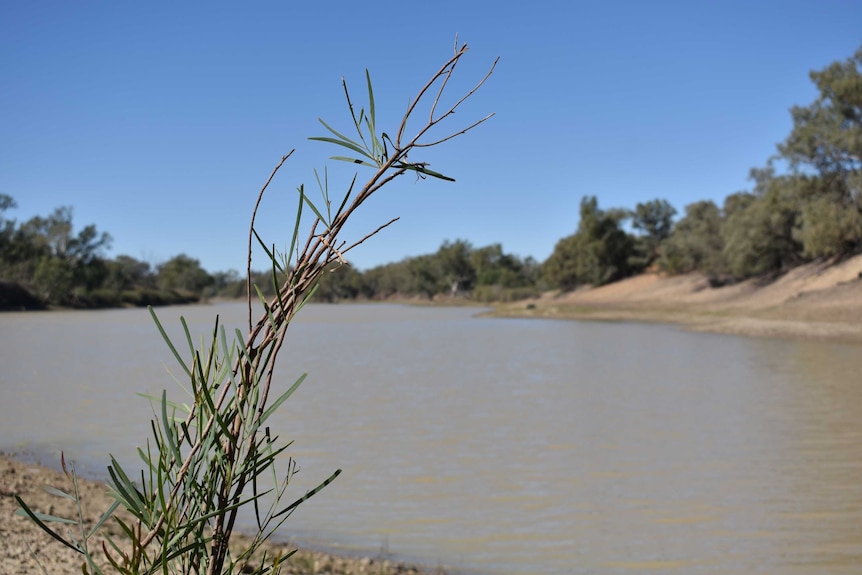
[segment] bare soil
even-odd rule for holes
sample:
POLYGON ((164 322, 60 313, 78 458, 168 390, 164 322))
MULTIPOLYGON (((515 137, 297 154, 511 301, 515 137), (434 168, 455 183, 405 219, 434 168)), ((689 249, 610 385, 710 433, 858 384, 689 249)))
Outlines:
POLYGON ((649 273, 597 288, 586 288, 567 293, 549 292, 539 298, 496 306, 493 315, 512 317, 532 317, 613 321, 642 321, 681 324, 692 330, 752 336, 841 341, 862 343, 862 255, 838 263, 822 262, 798 267, 779 277, 754 279, 722 287, 712 287, 708 279, 699 273, 668 277, 655 273, 649 273))

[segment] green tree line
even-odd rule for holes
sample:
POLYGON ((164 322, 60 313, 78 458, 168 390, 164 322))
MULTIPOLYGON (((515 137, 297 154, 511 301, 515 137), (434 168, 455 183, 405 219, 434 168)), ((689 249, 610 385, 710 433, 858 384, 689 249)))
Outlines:
POLYGON ((543 267, 544 279, 554 287, 569 289, 581 284, 600 284, 626 277, 652 266, 671 274, 700 271, 719 284, 760 276, 779 274, 801 264, 816 260, 839 259, 862 252, 862 56, 862 47, 852 57, 809 74, 820 95, 811 105, 791 108, 793 129, 764 167, 751 169, 752 189, 727 195, 721 207, 706 199, 686 206, 682 218, 673 223, 675 209, 663 200, 655 200, 629 209, 600 210, 594 197, 582 199, 578 231, 560 240, 543 267), (633 233, 625 231, 625 221, 630 220, 633 233), (780 174, 775 165, 787 166, 780 174))
POLYGON ((113 238, 91 224, 76 232, 73 223, 72 207, 60 207, 45 217, 37 216, 20 223, 8 217, 8 212, 17 206, 12 196, 0 194, 0 280, 5 288, 0 295, 0 308, 40 307, 49 305, 71 307, 97 307, 157 305, 195 302, 204 294, 204 290, 214 284, 219 275, 213 276, 202 269, 198 261, 183 253, 153 268, 150 264, 126 255, 109 258, 105 254, 113 238))
MULTIPOLYGON (((652 269, 671 274, 701 272, 717 284, 782 273, 808 261, 844 258, 862 251, 862 47, 850 58, 809 74, 820 95, 811 104, 790 109, 794 127, 765 166, 750 171, 751 189, 729 194, 720 206, 708 199, 686 205, 680 219, 670 202, 659 198, 629 207, 602 209, 593 195, 581 199, 578 224, 573 234, 559 239, 549 259, 541 263, 504 252, 500 243, 477 248, 465 240, 444 241, 437 251, 362 271, 345 264, 324 275, 315 294, 316 301, 457 296, 484 302, 526 298, 548 289, 570 290, 582 285, 602 285, 652 269)), ((238 297, 245 295, 246 280, 235 271, 208 273, 197 260, 183 253, 155 267, 124 254, 110 259, 105 255, 112 237, 90 224, 75 234, 71 208, 61 207, 46 217, 36 217, 20 224, 6 216, 16 206, 13 197, 0 194, 0 280, 22 286, 44 304, 79 307, 179 303, 217 296, 238 297)), ((254 273, 257 285, 270 285, 265 271, 254 273)))
POLYGON ((539 294, 541 265, 530 257, 524 259, 504 252, 501 243, 475 249, 467 240, 446 240, 435 253, 406 258, 399 262, 382 265, 361 272, 350 266, 343 265, 324 275, 315 294, 316 301, 331 302, 354 299, 383 300, 395 297, 417 297, 430 299, 439 296, 456 296, 483 302, 498 301, 510 301, 530 297, 539 294))

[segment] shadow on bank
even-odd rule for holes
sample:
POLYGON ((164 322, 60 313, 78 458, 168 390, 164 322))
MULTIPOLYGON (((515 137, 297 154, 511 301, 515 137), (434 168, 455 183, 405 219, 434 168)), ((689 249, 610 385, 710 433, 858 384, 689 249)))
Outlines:
POLYGON ((200 295, 170 290, 161 290, 140 288, 136 289, 119 291, 101 289, 89 292, 85 295, 75 295, 67 302, 60 306, 51 306, 18 283, 0 280, 0 311, 35 311, 59 308, 80 309, 94 309, 155 306, 178 305, 196 303, 201 300, 200 295))
POLYGON ((22 286, 16 283, 4 281, 0 280, 0 311, 17 311, 42 310, 47 309, 43 302, 32 294, 22 286))

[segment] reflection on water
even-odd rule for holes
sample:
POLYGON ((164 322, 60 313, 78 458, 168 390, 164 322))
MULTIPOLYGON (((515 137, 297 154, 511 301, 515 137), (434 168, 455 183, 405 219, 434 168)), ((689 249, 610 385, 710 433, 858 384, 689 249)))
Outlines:
MULTIPOLYGON (((359 305, 307 307, 289 338, 282 362, 281 385, 286 386, 306 370, 310 376, 271 427, 296 442, 291 452, 302 468, 293 491, 299 495, 341 466, 344 475, 290 518, 284 536, 375 552, 383 550, 427 562, 492 573, 858 573, 862 567, 862 358, 859 347, 684 333, 664 326, 471 318, 472 310, 359 305)), ((146 438, 150 408, 135 392, 176 388, 160 362, 173 366, 145 310, 0 315, 0 447, 44 451, 64 449, 95 470, 109 452, 134 463, 134 448, 146 438)), ((181 312, 198 335, 209 332, 215 312, 237 327, 244 321, 241 304, 162 309, 163 322, 174 327, 181 312)))

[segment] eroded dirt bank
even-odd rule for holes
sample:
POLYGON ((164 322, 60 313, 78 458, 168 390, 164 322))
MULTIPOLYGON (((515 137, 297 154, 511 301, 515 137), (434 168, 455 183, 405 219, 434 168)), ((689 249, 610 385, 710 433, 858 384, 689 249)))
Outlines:
POLYGON ((510 317, 533 317, 617 321, 648 321, 680 324, 694 330, 754 336, 831 340, 862 343, 862 255, 834 265, 824 263, 801 266, 776 279, 757 279, 722 287, 711 287, 708 279, 698 273, 666 278, 659 274, 649 273, 597 288, 579 290, 565 294, 547 293, 540 298, 497 306, 492 314, 510 317))

